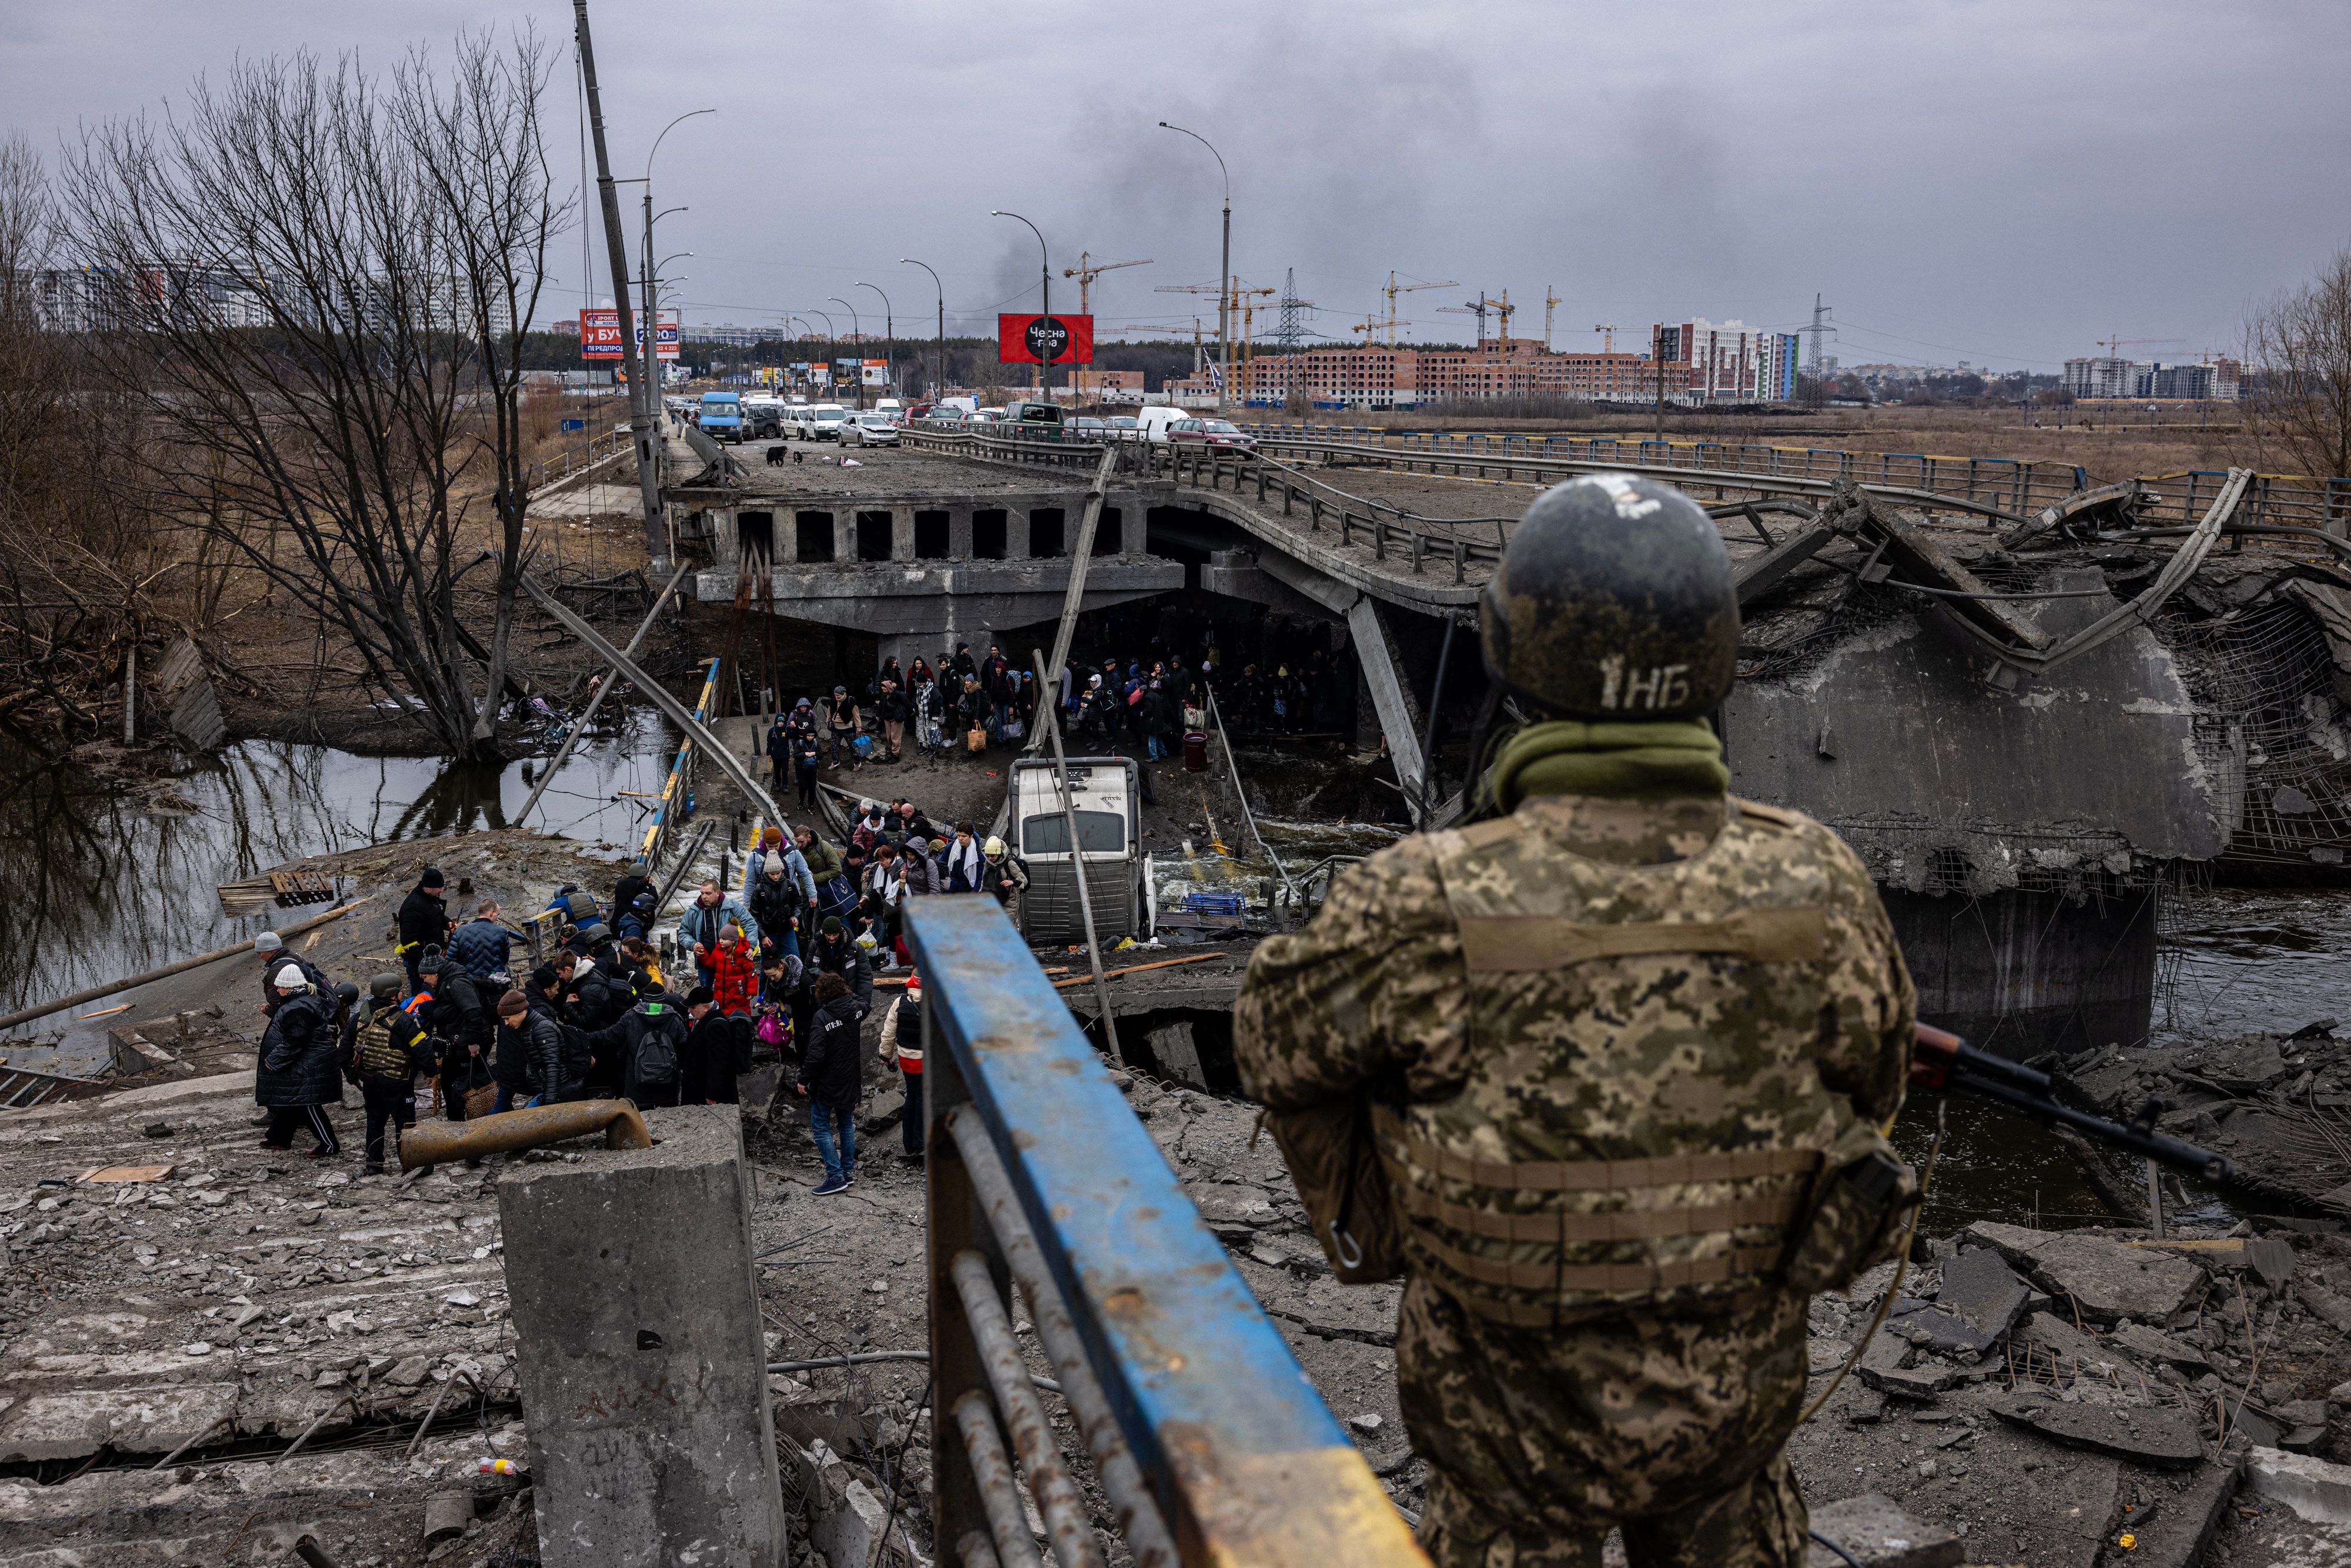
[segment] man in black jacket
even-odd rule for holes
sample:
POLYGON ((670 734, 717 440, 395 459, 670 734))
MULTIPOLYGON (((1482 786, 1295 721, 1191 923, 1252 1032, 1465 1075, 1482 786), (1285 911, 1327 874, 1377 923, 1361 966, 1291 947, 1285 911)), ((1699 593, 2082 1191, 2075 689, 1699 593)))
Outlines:
POLYGON ((295 1129, 307 1124, 317 1143, 308 1153, 311 1158, 329 1158, 340 1153, 340 1145, 324 1107, 340 1103, 343 1038, 338 1025, 336 998, 314 992, 299 967, 287 963, 272 979, 281 998, 262 1040, 256 1076, 256 1100, 270 1110, 270 1121, 261 1146, 275 1150, 290 1149, 295 1129))
POLYGON ((437 868, 428 866, 423 871, 418 885, 407 894, 397 914, 398 952, 405 967, 411 994, 423 988, 421 961, 426 949, 444 945, 451 928, 443 893, 445 879, 437 868))
POLYGON ((716 1011, 710 988, 697 986, 686 997, 686 1016, 691 1025, 681 1053, 679 1102, 685 1104, 738 1103, 737 1067, 744 1033, 752 1027, 747 1015, 726 1016, 716 1011))
POLYGON ((609 1061, 616 1067, 624 1096, 641 1107, 680 1104, 680 1073, 687 1027, 682 1005, 675 996, 658 994, 643 998, 608 1027, 585 1035, 584 1042, 600 1065, 597 1077, 605 1076, 601 1064, 609 1061))
POLYGON ((846 1190, 853 1181, 855 1155, 854 1113, 862 1080, 859 1041, 860 1025, 868 1009, 838 973, 826 973, 817 980, 810 1031, 805 1039, 797 1091, 810 1101, 811 1132, 826 1175, 813 1195, 831 1196, 846 1190))
POLYGON ((494 1022, 473 981, 461 971, 446 964, 438 949, 428 948, 420 963, 423 990, 432 994, 423 1019, 429 1032, 448 1042, 441 1060, 440 1080, 444 1117, 456 1122, 465 1120, 465 1097, 468 1090, 488 1080, 489 1064, 483 1061, 494 1042, 494 1022))
POLYGON ((787 729, 787 715, 778 712, 765 737, 764 751, 772 763, 774 789, 779 797, 782 793, 791 765, 791 738, 787 729))
POLYGON ((365 1116, 364 1175, 381 1175, 385 1166, 387 1125, 394 1137, 416 1121, 414 1091, 417 1075, 435 1072, 438 1060, 436 1045, 415 1019, 416 1007, 401 1007, 399 998, 402 977, 394 972, 375 976, 371 983, 371 994, 355 1022, 351 1073, 360 1086, 365 1116))
POLYGON ((532 1010, 524 993, 511 990, 500 997, 494 1073, 500 1086, 495 1111, 501 1112, 521 1105, 543 1104, 586 1098, 584 1080, 590 1052, 583 1047, 572 1044, 563 1027, 553 1019, 532 1010))

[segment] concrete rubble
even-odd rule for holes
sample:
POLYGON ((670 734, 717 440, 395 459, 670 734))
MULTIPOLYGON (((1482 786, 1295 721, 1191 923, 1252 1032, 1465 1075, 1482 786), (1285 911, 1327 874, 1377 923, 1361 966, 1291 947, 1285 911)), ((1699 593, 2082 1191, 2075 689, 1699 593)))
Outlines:
MULTIPOLYGON (((402 1182, 256 1151, 247 1075, 158 1085, 0 1121, 0 1218, 12 1290, 0 1340, 0 1568, 70 1559, 88 1565, 281 1561, 296 1534, 313 1532, 338 1563, 518 1564, 540 1561, 502 1252, 501 1192, 556 1169, 548 1152, 402 1182), (164 1180, 101 1186, 75 1178, 99 1164, 170 1165, 164 1180), (437 1395, 443 1406, 413 1458, 403 1451, 437 1395), (484 1458, 510 1458, 520 1475, 482 1475, 484 1458)), ((1879 1335, 1791 1450, 1820 1528, 1868 1564, 1914 1568, 1962 1561, 2033 1564, 2325 1563, 2350 1547, 2351 1419, 2351 1336, 2314 1302, 2351 1301, 2351 1241, 2300 1231, 2153 1239, 2133 1229, 2047 1232, 1982 1220, 1919 1247, 1879 1335)), ((1125 1072, 1121 1085, 1241 1273, 1400 1508, 1418 1511, 1426 1484, 1395 1392, 1395 1286, 1342 1288, 1330 1276, 1277 1154, 1246 1104, 1125 1072)), ((761 1348, 770 1365, 926 1346, 922 1171, 897 1155, 896 1085, 872 1068, 858 1185, 841 1198, 816 1199, 810 1135, 796 1105, 772 1121, 747 1084, 742 1123, 761 1348)), ((767 1374, 791 1564, 878 1561, 932 1562, 927 1368, 913 1359, 767 1374)), ((1893 1283, 1891 1265, 1812 1305, 1812 1393, 1835 1376, 1893 1283)), ((1105 1532, 1111 1510, 1081 1461, 1074 1467, 1105 1532)), ((1066 1444, 1068 1413, 1047 1397, 1066 1444)))

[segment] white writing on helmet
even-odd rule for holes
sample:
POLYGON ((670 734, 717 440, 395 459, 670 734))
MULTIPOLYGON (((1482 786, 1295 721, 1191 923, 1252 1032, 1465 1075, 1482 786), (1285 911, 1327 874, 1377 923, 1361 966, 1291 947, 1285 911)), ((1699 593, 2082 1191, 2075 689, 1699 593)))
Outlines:
POLYGON ((1604 710, 1659 709, 1676 707, 1687 700, 1690 693, 1686 663, 1627 671, 1623 655, 1610 655, 1600 661, 1602 682, 1600 706, 1604 710))
POLYGON ((1632 476, 1617 474, 1587 476, 1577 483, 1593 485, 1606 491, 1611 497, 1614 508, 1620 517, 1635 520, 1663 508, 1663 501, 1641 495, 1632 476))

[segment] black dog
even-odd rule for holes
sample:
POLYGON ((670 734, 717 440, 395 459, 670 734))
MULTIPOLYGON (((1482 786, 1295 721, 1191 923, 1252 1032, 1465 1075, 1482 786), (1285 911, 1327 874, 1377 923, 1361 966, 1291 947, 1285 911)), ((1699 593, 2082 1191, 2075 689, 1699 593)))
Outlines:
POLYGON ((792 461, 796 465, 804 462, 805 454, 803 450, 794 449, 791 454, 792 461))
POLYGON ((766 448, 765 460, 768 465, 782 465, 787 449, 783 444, 778 444, 766 448))

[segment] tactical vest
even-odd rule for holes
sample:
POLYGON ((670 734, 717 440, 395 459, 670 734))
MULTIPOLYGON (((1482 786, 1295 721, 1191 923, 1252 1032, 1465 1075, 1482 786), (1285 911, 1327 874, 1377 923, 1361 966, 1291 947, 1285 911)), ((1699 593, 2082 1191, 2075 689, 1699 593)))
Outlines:
POLYGON ((395 1005, 378 1008, 371 1001, 370 1009, 358 1025, 354 1047, 354 1060, 362 1074, 370 1079, 404 1084, 413 1082, 415 1069, 408 1050, 420 1030, 412 1017, 395 1005))
POLYGON ((1430 841, 1459 938, 1468 982, 1468 1084, 1452 1099, 1377 1111, 1373 1121, 1412 1267, 1476 1313, 1504 1323, 1543 1327, 1593 1312, 1729 1298, 1771 1283, 1828 1151, 1853 1122, 1850 1102, 1823 1086, 1817 1071, 1827 977, 1844 931, 1832 904, 1851 905, 1850 870, 1840 874, 1833 836, 1798 815, 1739 801, 1711 844, 1687 859, 1658 864, 1618 864, 1573 852, 1574 801, 1538 798, 1514 812, 1430 841))

